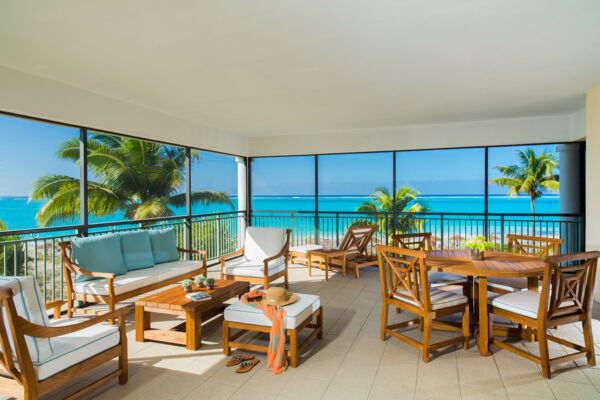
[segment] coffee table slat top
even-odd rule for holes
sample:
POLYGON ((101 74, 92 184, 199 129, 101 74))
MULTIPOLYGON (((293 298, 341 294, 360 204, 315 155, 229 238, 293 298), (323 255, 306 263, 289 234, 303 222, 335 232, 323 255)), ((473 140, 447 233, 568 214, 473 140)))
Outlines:
POLYGON ((242 294, 249 291, 250 287, 248 282, 242 281, 235 281, 217 280, 215 284, 214 290, 200 289, 194 284, 192 292, 185 292, 182 286, 178 285, 150 295, 136 301, 136 306, 141 306, 158 309, 166 309, 176 311, 186 311, 193 310, 202 312, 203 311, 212 309, 215 305, 231 298, 242 294), (188 299, 185 294, 203 291, 211 295, 211 299, 207 300, 195 301, 188 299))
POLYGON ((484 260, 472 260, 470 257, 470 252, 463 250, 435 250, 427 252, 427 267, 433 270, 469 276, 490 277, 528 277, 540 275, 544 271, 545 263, 542 259, 534 256, 488 251, 484 252, 484 260))

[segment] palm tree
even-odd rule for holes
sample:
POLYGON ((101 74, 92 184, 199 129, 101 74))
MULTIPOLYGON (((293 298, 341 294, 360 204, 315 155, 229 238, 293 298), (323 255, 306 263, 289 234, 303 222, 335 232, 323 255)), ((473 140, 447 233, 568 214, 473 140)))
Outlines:
MULTIPOLYGON (((423 222, 406 213, 427 212, 428 208, 422 203, 418 201, 419 192, 405 185, 396 191, 395 200, 395 205, 396 215, 399 215, 395 222, 395 231, 404 232, 420 229, 423 222)), ((382 232, 388 229, 389 234, 393 233, 390 225, 391 219, 385 216, 394 212, 394 198, 388 188, 381 186, 375 189, 375 192, 370 195, 370 199, 364 202, 356 208, 356 211, 363 212, 373 212, 386 213, 383 215, 377 214, 377 225, 379 225, 379 231, 382 232)))
MULTIPOLYGON (((524 151, 518 150, 519 159, 519 163, 511 166, 496 166, 493 168, 501 173, 504 177, 490 179, 490 183, 510 188, 508 192, 509 197, 517 196, 521 193, 529 194, 532 214, 535 214, 535 201, 540 198, 545 190, 549 190, 555 192, 559 190, 559 177, 554 172, 554 168, 558 168, 558 162, 553 154, 545 152, 538 156, 532 148, 528 148, 524 151)), ((532 217, 533 221, 535 226, 535 217, 532 217)))
MULTIPOLYGON (((174 214, 171 208, 185 206, 185 193, 180 193, 184 177, 186 149, 162 144, 127 138, 123 138, 102 134, 95 134, 89 138, 87 147, 88 167, 91 176, 96 176, 98 181, 88 181, 88 212, 95 217, 109 216, 119 211, 123 211, 126 218, 135 220, 170 216, 174 214)), ((52 174, 40 177, 34 181, 31 200, 47 200, 35 217, 41 226, 47 226, 54 223, 78 218, 80 210, 80 180, 69 176, 52 174)), ((209 204, 225 204, 233 207, 233 203, 226 193, 207 190, 191 192, 192 203, 209 204)), ((60 145, 57 155, 61 159, 79 163, 79 138, 75 137, 67 140, 60 145)), ((200 160, 200 151, 192 151, 192 159, 200 160)))

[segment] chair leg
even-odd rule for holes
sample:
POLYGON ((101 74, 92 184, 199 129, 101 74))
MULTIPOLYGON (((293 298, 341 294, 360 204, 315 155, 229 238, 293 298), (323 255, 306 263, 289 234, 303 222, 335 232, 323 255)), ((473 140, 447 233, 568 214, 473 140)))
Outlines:
POLYGON ((264 278, 263 289, 266 291, 267 290, 269 285, 268 278, 264 278))
POLYGON ((286 267, 284 278, 284 285, 287 290, 288 288, 288 271, 286 267))
POLYGON ((73 304, 73 293, 69 293, 68 295, 67 304, 67 318, 72 318, 73 304))
POLYGON ((229 337, 230 339, 230 329, 227 321, 225 319, 223 322, 223 352, 225 356, 229 356, 230 354, 229 337))
POLYGON ((593 336, 592 331, 591 320, 588 315, 582 322, 582 328, 584 336, 585 345, 587 353, 587 357, 588 365, 592 366, 596 365, 594 345, 593 336))
POLYGON ((319 314, 317 317, 317 323, 319 331, 317 335, 317 338, 322 339, 323 337, 323 311, 322 307, 319 314))
MULTIPOLYGON (((109 301, 109 310, 110 312, 114 312, 116 308, 116 306, 115 302, 113 298, 110 298, 109 301)), ((113 325, 115 324, 115 319, 109 319, 109 323, 113 325)))
POLYGON ((382 341, 386 340, 387 336, 385 332, 386 326, 387 328, 388 315, 388 311, 389 307, 385 300, 382 303, 382 314, 381 327, 380 338, 382 341))
POLYGON ((550 379, 551 377, 550 362, 549 358, 548 341, 546 335, 546 330, 544 326, 543 329, 538 327, 538 339, 540 356, 542 371, 542 375, 546 378, 550 379))
POLYGON ((462 318, 462 334, 464 338, 463 345, 463 349, 468 349, 469 345, 469 337, 470 329, 469 312, 470 314, 469 308, 469 304, 467 303, 464 310, 462 318))
POLYGON ((424 329, 423 322, 423 318, 421 317, 419 317, 419 321, 418 326, 419 331, 423 331, 424 329))
POLYGON ((428 362, 430 353, 431 339, 432 322, 430 317, 423 317, 423 336, 422 347, 423 345, 422 352, 422 362, 428 362))
POLYGON ((290 335, 290 363, 291 367, 297 367, 298 363, 298 340, 297 331, 295 330, 291 330, 290 335))

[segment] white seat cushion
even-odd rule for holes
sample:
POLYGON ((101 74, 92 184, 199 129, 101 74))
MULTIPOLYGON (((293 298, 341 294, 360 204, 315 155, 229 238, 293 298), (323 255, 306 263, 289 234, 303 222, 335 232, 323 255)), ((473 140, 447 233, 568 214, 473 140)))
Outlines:
POLYGON ((436 271, 428 271, 428 279, 430 286, 435 287, 445 286, 453 284, 459 284, 466 283, 467 279, 463 276, 436 271))
POLYGON ((311 250, 319 250, 323 248, 323 246, 315 244, 307 244, 309 245, 295 246, 290 248, 290 252, 301 253, 306 255, 307 252, 311 250))
MULTIPOLYGON (((433 288, 429 288, 430 295, 431 309, 434 310, 445 308, 467 303, 467 298, 460 294, 455 293, 451 291, 444 291, 439 289, 433 288)), ((393 297, 404 302, 417 306, 417 303, 413 300, 402 297, 395 295, 393 297)), ((406 296, 410 296, 410 292, 403 290, 397 290, 397 292, 406 296)), ((422 298, 422 294, 420 297, 422 298)))
MULTIPOLYGON (((156 283, 185 274, 199 268, 198 261, 180 260, 176 261, 157 264, 154 267, 130 271, 123 275, 115 277, 114 282, 115 295, 119 295, 125 293, 156 283)), ((91 280, 75 283, 74 288, 75 292, 80 293, 108 296, 108 279, 95 279, 91 280)))
MULTIPOLYGON (((307 319, 316 311, 320 308, 320 297, 316 295, 304 294, 296 293, 298 299, 293 303, 283 307, 286 312, 286 329, 294 329, 307 319)), ((262 311, 256 308, 239 301, 225 308, 224 317, 226 321, 265 326, 272 326, 272 322, 266 317, 262 311)))
MULTIPOLYGON (((9 288, 12 290, 15 307, 17 314, 22 317, 35 324, 43 326, 49 326, 50 322, 47 314, 45 310, 45 303, 38 285, 33 276, 24 276, 26 277, 4 276, 0 277, 0 287, 9 288)), ((25 335, 25 339, 32 361, 35 362, 50 356, 52 352, 52 345, 50 339, 46 338, 35 338, 25 335)), ((9 340, 14 356, 15 352, 12 334, 9 334, 9 340)), ((6 312, 3 312, 5 328, 9 329, 8 321, 6 312)))
POLYGON ((488 299, 488 303, 495 307, 528 317, 536 319, 537 317, 540 298, 540 292, 525 290, 512 293, 505 294, 488 299))
MULTIPOLYGON (((249 261, 244 257, 243 257, 227 263, 223 269, 223 273, 227 275, 243 276, 248 277, 264 277, 264 262, 249 261)), ((269 262, 268 272, 268 276, 271 276, 285 270, 285 264, 280 258, 269 262)))
MULTIPOLYGON (((264 259, 272 257, 278 254, 283 248, 286 238, 286 230, 282 228, 248 227, 245 232, 244 253, 244 257, 249 261, 260 262, 262 263, 264 259)), ((285 262, 282 256, 281 261, 276 264, 285 262)))
MULTIPOLYGON (((52 344, 53 350, 52 354, 38 361, 32 363, 40 381, 52 376, 59 372, 96 355, 119 344, 120 340, 120 335, 117 327, 109 324, 101 324, 92 326, 76 332, 50 339, 52 344)), ((61 319, 56 321, 51 321, 50 326, 61 326, 81 322, 84 320, 68 319, 61 319)))
POLYGON ((513 292, 527 289, 527 278, 513 278, 491 277, 487 279, 487 284, 488 288, 495 288, 503 290, 510 292, 513 292))

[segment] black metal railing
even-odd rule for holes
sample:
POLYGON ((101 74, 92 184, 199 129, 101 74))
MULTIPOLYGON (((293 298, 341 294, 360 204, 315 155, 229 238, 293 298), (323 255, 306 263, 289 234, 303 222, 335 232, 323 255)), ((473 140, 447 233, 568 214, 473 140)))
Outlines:
POLYGON ((473 236, 484 236, 501 250, 505 248, 507 234, 513 234, 562 238, 564 242, 561 252, 575 252, 584 250, 584 229, 583 216, 576 214, 548 214, 456 213, 400 213, 395 216, 391 213, 379 212, 320 212, 317 217, 314 212, 302 211, 261 211, 253 210, 252 215, 252 225, 284 227, 292 230, 292 244, 297 245, 317 243, 326 238, 331 239, 333 244, 339 244, 348 227, 356 225, 375 224, 379 227, 373 239, 373 243, 390 243, 390 237, 394 232, 399 233, 431 232, 433 236, 433 247, 441 249, 453 249, 462 248, 465 240, 473 236), (318 219, 318 231, 314 228, 318 219))

